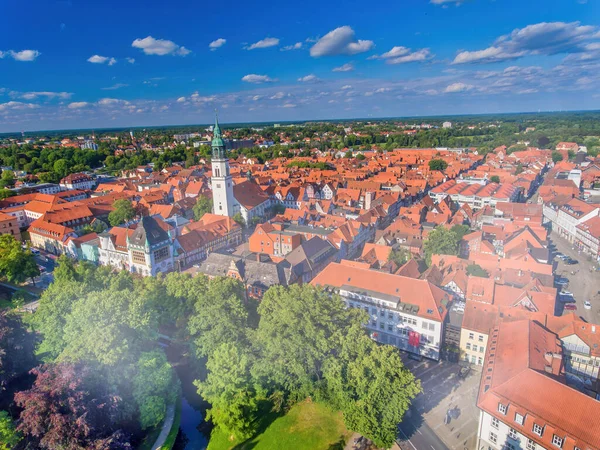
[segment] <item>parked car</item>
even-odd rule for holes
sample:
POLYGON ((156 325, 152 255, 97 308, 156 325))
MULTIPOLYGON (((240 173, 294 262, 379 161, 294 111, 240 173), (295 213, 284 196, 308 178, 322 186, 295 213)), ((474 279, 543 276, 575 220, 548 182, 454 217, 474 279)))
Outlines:
POLYGON ((591 302, 589 300, 584 302, 584 308, 587 310, 591 310, 591 302))
POLYGON ((560 277, 555 279, 555 284, 559 286, 565 286, 569 284, 569 279, 568 279, 564 277, 560 277))
POLYGON ((566 264, 571 265, 578 264, 578 261, 574 259, 568 258, 570 259, 566 259, 565 262, 566 264))
POLYGON ((565 310, 573 311, 577 310, 577 307, 575 303, 569 303, 563 306, 565 310))
POLYGON ((555 256, 560 259, 563 259, 567 257, 567 256, 562 253, 558 252, 555 256))
POLYGON ((31 252, 34 254, 38 254, 40 253, 38 249, 34 248, 31 248, 31 252))
POLYGON ((573 297, 573 296, 572 292, 564 290, 560 292, 561 297, 562 296, 566 296, 573 297))
POLYGON ((561 303, 576 303, 576 301, 573 296, 560 296, 559 299, 561 303))

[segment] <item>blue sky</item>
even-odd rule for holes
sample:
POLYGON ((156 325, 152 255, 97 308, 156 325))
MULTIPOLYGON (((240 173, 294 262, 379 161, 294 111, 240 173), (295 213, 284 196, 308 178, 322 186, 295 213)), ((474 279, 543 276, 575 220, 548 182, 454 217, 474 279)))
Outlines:
POLYGON ((0 3, 0 132, 26 130, 209 123, 217 107, 223 122, 271 121, 555 110, 600 109, 600 2, 596 0, 455 0, 305 1, 209 2, 173 0, 5 0, 0 3))

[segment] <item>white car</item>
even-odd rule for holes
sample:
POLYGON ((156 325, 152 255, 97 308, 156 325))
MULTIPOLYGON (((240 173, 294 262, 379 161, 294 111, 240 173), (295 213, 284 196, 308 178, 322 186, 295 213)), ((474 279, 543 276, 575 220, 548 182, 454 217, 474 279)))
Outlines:
POLYGON ((591 302, 589 301, 585 301, 584 304, 584 308, 588 310, 591 310, 591 302))
POLYGON ((563 291, 559 293, 561 294, 559 295, 566 296, 571 296, 572 298, 573 294, 569 291, 563 291))

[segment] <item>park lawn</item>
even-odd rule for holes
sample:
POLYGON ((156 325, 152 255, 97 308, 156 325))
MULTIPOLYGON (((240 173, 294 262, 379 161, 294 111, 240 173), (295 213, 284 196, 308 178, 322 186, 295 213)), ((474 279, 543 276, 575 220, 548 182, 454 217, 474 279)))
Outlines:
POLYGON ((263 420, 268 422, 272 420, 262 433, 242 443, 230 441, 226 435, 217 429, 213 429, 207 450, 268 450, 280 448, 285 448, 299 450, 333 450, 342 449, 352 433, 347 430, 344 424, 341 412, 337 412, 320 403, 315 403, 307 400, 293 406, 285 415, 273 419, 273 414, 264 416, 263 420))

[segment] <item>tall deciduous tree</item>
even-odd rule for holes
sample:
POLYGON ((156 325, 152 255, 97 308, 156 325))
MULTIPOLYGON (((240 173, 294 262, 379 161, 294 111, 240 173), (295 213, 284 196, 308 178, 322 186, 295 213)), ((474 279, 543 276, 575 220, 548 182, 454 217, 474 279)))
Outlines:
POLYGON ((199 294, 195 306, 195 312, 189 322, 189 331, 193 335, 197 353, 201 356, 209 356, 221 343, 230 342, 242 342, 245 338, 245 329, 248 323, 248 311, 244 303, 244 287, 240 282, 231 278, 222 277, 211 280, 207 289, 199 294))
POLYGON ((355 324, 344 337, 340 354, 335 358, 328 359, 324 369, 324 375, 327 381, 329 394, 333 404, 342 410, 347 427, 371 439, 379 447, 390 448, 396 440, 398 424, 409 407, 411 402, 421 390, 419 382, 410 371, 405 368, 399 355, 398 350, 391 346, 379 346, 370 339, 359 325, 355 324))
POLYGON ((441 159, 431 159, 428 164, 430 169, 431 170, 438 171, 442 171, 446 169, 448 167, 448 163, 445 160, 441 159))
POLYGON ((204 214, 212 212, 213 206, 213 201, 207 197, 203 195, 199 195, 197 201, 193 207, 193 211, 195 220, 200 220, 204 214))
POLYGON ((131 220, 135 217, 136 213, 130 201, 126 199, 118 199, 113 204, 114 210, 109 213, 108 219, 111 226, 117 226, 131 220))
POLYGON ((452 231, 447 229, 442 226, 438 226, 432 231, 429 234, 423 245, 425 257, 428 264, 431 264, 431 257, 433 254, 452 255, 457 255, 458 251, 458 245, 459 241, 457 234, 452 231))
POLYGON ((256 423, 259 393, 253 383, 250 373, 252 362, 251 352, 231 341, 218 346, 209 357, 207 363, 208 374, 206 380, 194 382, 200 395, 211 404, 211 408, 207 411, 207 419, 211 421, 228 435, 240 440, 246 439, 253 435, 256 430, 256 423))
POLYGON ((35 363, 34 352, 35 336, 27 332, 21 321, 20 317, 12 314, 6 311, 0 311, 0 391, 2 391, 7 383, 17 376, 30 370, 35 363))
POLYGON ((12 450, 20 442, 22 438, 21 434, 17 431, 15 426, 8 412, 4 411, 0 411, 0 450, 12 450))
POLYGON ((338 347, 346 328, 354 321, 358 320, 357 310, 347 309, 338 296, 331 296, 325 292, 310 286, 293 285, 287 288, 280 286, 271 287, 265 294, 258 309, 260 319, 258 328, 252 339, 259 348, 260 356, 254 369, 254 374, 260 379, 264 379, 266 384, 287 392, 292 400, 299 400, 314 394, 321 386, 323 363, 338 347))
POLYGON ((127 438, 119 431, 119 424, 130 415, 120 397, 110 390, 109 384, 93 369, 81 363, 73 364, 42 365, 31 372, 37 377, 31 389, 16 393, 15 398, 16 404, 23 409, 17 429, 38 443, 39 447, 46 449, 78 449, 82 448, 99 449, 128 448, 127 438), (113 441, 110 447, 104 444, 109 441, 113 441))
POLYGON ((4 276, 9 282, 16 283, 20 283, 29 278, 32 278, 40 274, 37 264, 31 251, 23 249, 21 245, 11 234, 0 235, 0 276, 4 276))
POLYGON ((166 413, 167 406, 176 399, 178 392, 178 382, 175 377, 171 366, 162 350, 155 350, 147 352, 143 352, 140 357, 136 365, 136 371, 133 381, 133 396, 138 406, 140 414, 140 420, 142 428, 147 428, 156 426, 162 422, 166 413))

